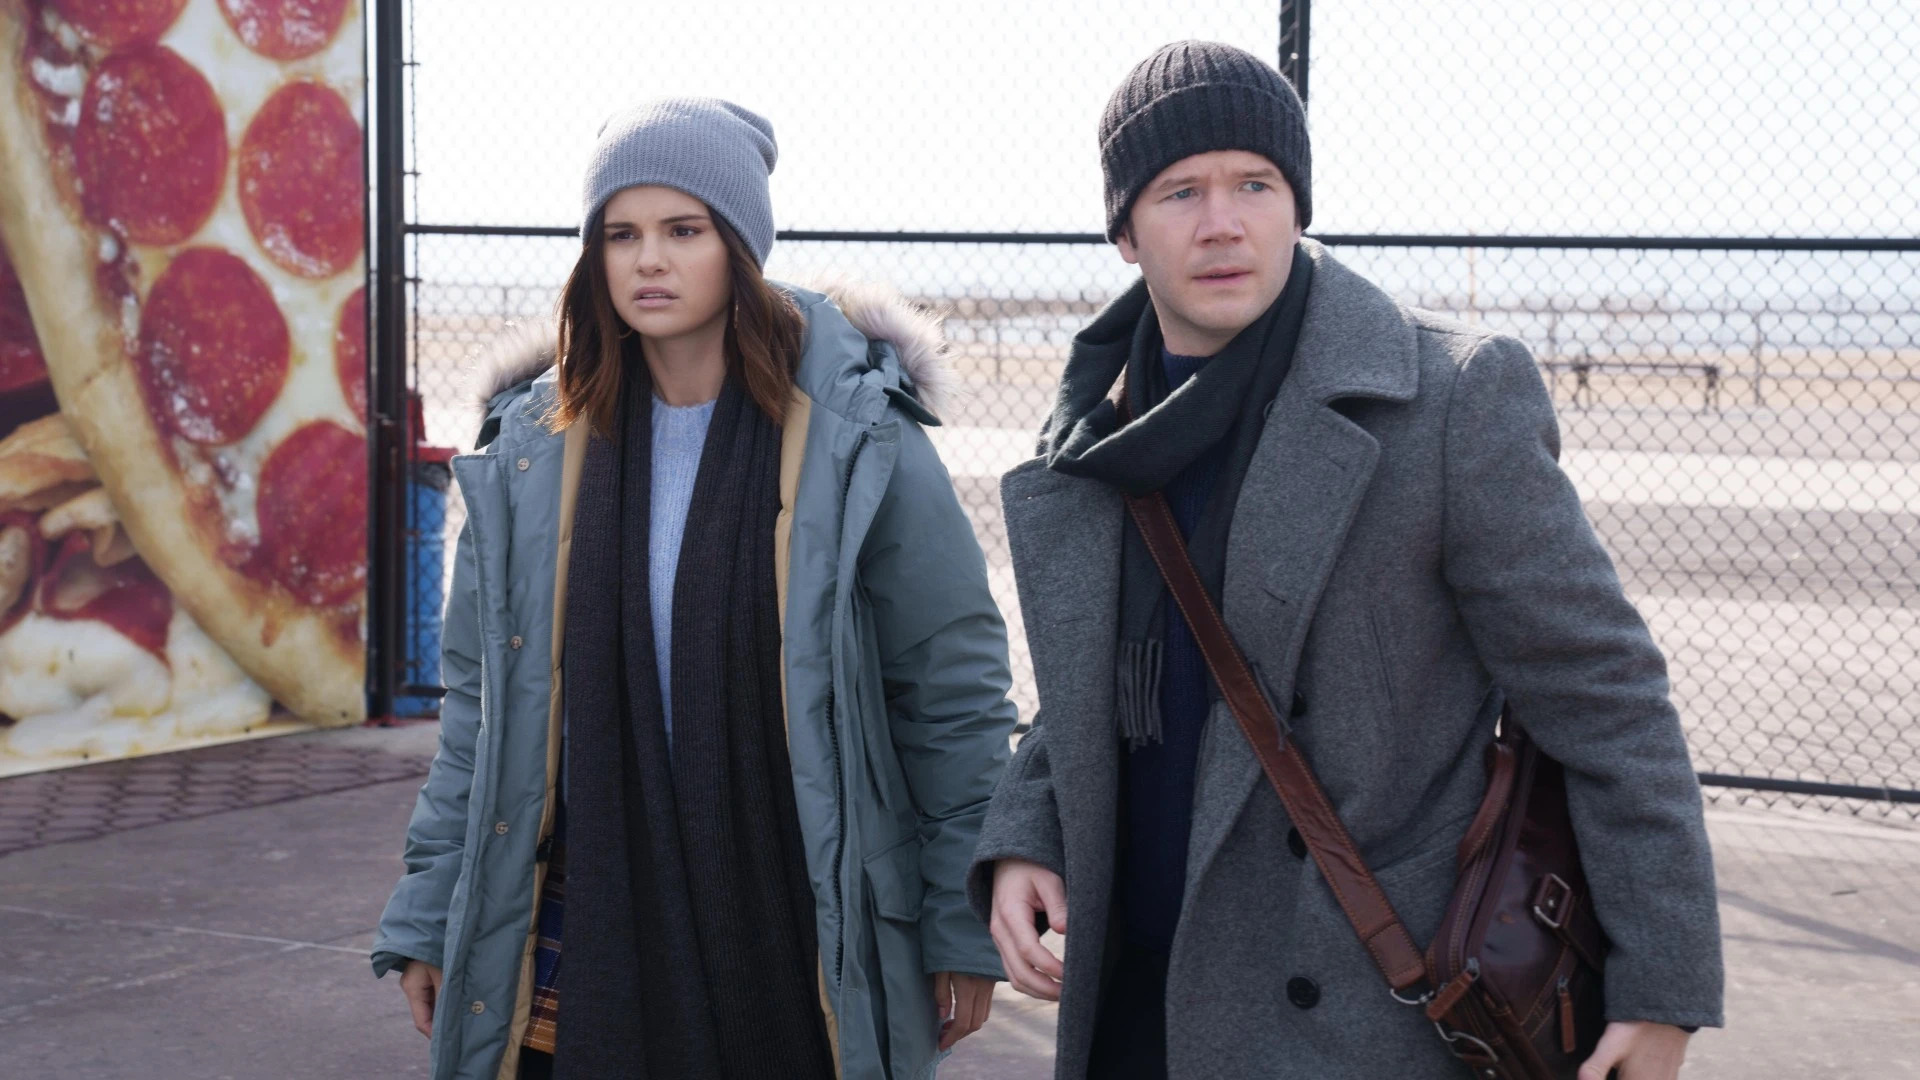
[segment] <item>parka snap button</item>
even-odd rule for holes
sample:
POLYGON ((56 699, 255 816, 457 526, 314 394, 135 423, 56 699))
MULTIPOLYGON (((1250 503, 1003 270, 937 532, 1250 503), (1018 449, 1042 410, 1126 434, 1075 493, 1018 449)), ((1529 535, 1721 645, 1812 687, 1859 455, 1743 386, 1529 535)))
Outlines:
POLYGON ((516 463, 516 468, 520 471, 527 471, 530 467, 530 460, 525 457, 520 457, 516 463))
POLYGON ((511 649, 517 650, 523 647, 524 640, 521 636, 515 635, 510 638, 509 644, 511 649))
POLYGON ((1286 843, 1291 853, 1297 858, 1303 859, 1307 857, 1308 851, 1306 843, 1297 828, 1291 828, 1287 834, 1286 843))
POLYGON ((1321 995, 1319 987, 1312 980, 1302 977, 1294 977, 1287 983, 1287 995, 1290 1002, 1300 1009, 1311 1009, 1319 1003, 1321 995))
POLYGON ((495 834, 503 836, 509 832, 509 826, 507 822, 501 821, 494 826, 495 834))
POLYGON ((470 1005, 470 1010, 473 1014, 478 1015, 484 1013, 485 1009, 485 1005, 483 1001, 476 1000, 470 1005))

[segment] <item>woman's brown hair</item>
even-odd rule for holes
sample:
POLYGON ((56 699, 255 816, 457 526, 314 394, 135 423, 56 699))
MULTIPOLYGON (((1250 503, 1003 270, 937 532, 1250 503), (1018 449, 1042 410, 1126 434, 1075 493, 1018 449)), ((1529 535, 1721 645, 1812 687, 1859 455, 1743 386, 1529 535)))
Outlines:
MULTIPOLYGON (((644 365, 639 340, 613 308, 604 262, 605 233, 596 217, 582 252, 559 298, 557 323, 558 391, 556 405, 545 421, 557 433, 584 416, 595 433, 610 437, 614 433, 624 374, 629 365, 644 365)), ((790 298, 767 282, 753 256, 734 229, 715 213, 711 218, 728 251, 731 297, 724 344, 729 377, 738 379, 759 408, 776 423, 782 423, 790 396, 804 329, 802 317, 790 298)))

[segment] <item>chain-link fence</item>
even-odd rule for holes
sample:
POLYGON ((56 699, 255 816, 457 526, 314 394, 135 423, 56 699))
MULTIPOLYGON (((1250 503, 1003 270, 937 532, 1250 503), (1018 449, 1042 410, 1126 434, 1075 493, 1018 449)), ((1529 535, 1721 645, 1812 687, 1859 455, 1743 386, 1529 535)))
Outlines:
POLYGON ((1136 0, 1051 4, 707 4, 699 11, 556 3, 535 26, 517 5, 431 5, 412 13, 411 382, 425 397, 429 441, 464 445, 474 427, 462 373, 512 323, 540 323, 576 253, 574 187, 598 118, 628 100, 662 93, 713 92, 767 112, 781 136, 774 209, 784 231, 768 272, 791 281, 831 272, 887 281, 944 315, 966 402, 935 436, 977 529, 1014 637, 1016 696, 1025 714, 1034 701, 998 508, 997 476, 1029 454, 1073 335, 1133 274, 1099 238, 1096 124, 1105 96, 1134 62, 1168 39, 1216 37, 1282 63, 1303 53, 1314 142, 1315 232, 1344 260, 1403 300, 1517 335, 1533 349, 1560 408, 1565 462, 1635 601, 1671 659, 1674 689, 1701 773, 1772 800, 1882 790, 1887 798, 1836 805, 1889 810, 1920 787, 1920 243, 1920 136, 1905 118, 1920 113, 1920 21, 1907 4, 1854 0, 1758 5, 1244 2, 1167 6, 1136 0))

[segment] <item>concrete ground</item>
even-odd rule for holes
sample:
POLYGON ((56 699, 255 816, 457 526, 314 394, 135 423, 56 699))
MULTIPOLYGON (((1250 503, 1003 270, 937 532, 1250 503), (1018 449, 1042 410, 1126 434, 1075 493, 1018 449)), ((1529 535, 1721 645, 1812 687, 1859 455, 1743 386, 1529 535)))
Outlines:
MULTIPOLYGON (((426 1042, 411 1029, 396 983, 372 980, 364 954, 397 869, 399 843, 418 781, 390 781, 20 850, 0 858, 0 1075, 71 1080, 288 1080, 425 1076, 426 1042)), ((1769 1077, 1888 1077, 1920 1075, 1920 925, 1912 901, 1920 892, 1920 831, 1912 818, 1714 807, 1711 811, 1729 966, 1728 1030, 1701 1033, 1685 1075, 1696 1080, 1769 1077)), ((941 1072, 943 1080, 1018 1080, 1050 1076, 1052 1010, 1002 989, 990 1025, 963 1045, 941 1072)), ((305 740, 372 748, 414 760, 431 753, 436 730, 425 726, 289 737, 289 751, 305 740)))

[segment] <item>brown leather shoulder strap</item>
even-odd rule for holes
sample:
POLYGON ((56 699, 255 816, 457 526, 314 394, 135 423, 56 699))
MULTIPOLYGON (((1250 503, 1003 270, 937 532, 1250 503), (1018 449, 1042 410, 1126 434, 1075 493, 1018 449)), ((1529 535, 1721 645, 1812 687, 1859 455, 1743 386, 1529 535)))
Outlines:
POLYGON ((1290 817, 1357 934, 1392 987, 1401 992, 1427 981, 1426 963, 1304 759, 1283 738, 1279 719, 1244 659, 1193 566, 1164 495, 1158 492, 1142 497, 1127 495, 1126 504, 1172 595, 1193 632, 1212 675, 1290 817))

